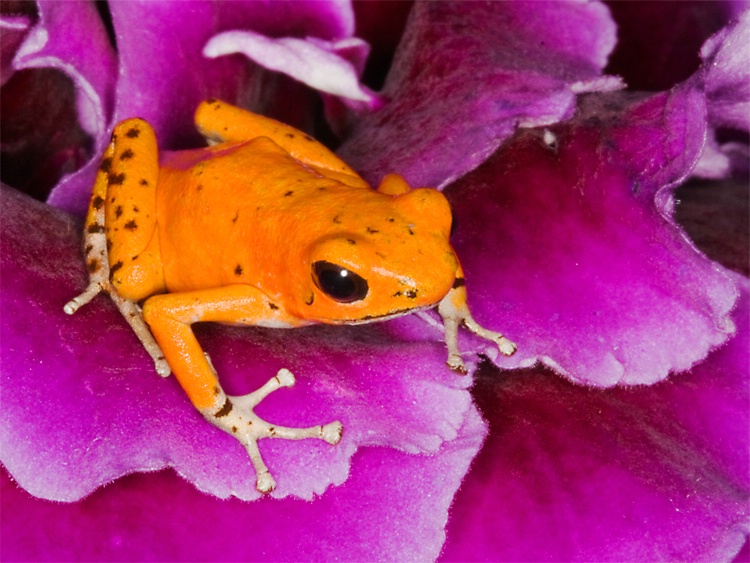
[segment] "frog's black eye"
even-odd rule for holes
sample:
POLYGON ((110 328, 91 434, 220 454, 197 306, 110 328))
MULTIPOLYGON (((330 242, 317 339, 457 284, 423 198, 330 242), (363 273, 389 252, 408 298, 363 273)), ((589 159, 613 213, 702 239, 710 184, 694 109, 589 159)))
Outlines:
POLYGON ((353 272, 335 264, 325 261, 318 261, 313 264, 313 277, 317 287, 334 300, 343 303, 350 303, 361 300, 367 295, 368 289, 368 285, 365 279, 353 272))

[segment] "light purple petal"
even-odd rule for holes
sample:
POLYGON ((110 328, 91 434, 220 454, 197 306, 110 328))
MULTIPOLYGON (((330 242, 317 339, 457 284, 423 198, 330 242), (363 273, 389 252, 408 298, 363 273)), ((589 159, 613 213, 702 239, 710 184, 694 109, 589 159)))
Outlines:
POLYGON ((54 504, 33 498, 9 482, 3 471, 0 519, 3 540, 0 550, 2 561, 23 560, 238 561, 248 560, 263 561, 339 560, 344 561, 434 561, 444 541, 448 506, 484 436, 484 426, 474 410, 457 440, 443 444, 439 453, 431 456, 413 456, 385 448, 365 448, 354 457, 350 480, 311 502, 291 498, 248 503, 234 499, 223 501, 202 494, 170 472, 126 477, 75 504, 54 504))
MULTIPOLYGON (((186 3, 180 0, 157 2, 135 0, 126 2, 112 2, 110 6, 118 48, 119 66, 114 123, 135 115, 144 118, 154 126, 162 149, 176 149, 199 145, 202 141, 194 128, 192 119, 196 106, 205 98, 216 97, 231 103, 250 102, 262 98, 258 78, 258 69, 237 57, 225 57, 216 60, 204 58, 201 51, 206 42, 215 34, 240 27, 271 35, 313 35, 329 40, 347 36, 353 29, 351 6, 339 0, 319 2, 214 2, 203 0, 186 3)), ((49 198, 50 203, 67 211, 80 215, 84 214, 98 164, 95 160, 59 184, 49 198)), ((86 41, 87 35, 77 34, 77 41, 86 41)), ((101 144, 109 141, 106 135, 96 140, 101 144)), ((264 90, 264 95, 273 95, 271 91, 264 90)))
POLYGON ((691 370, 650 387, 600 390, 576 386, 543 369, 501 374, 490 368, 479 376, 474 394, 490 425, 490 435, 461 488, 452 509, 443 560, 542 561, 730 561, 738 553, 750 530, 748 431, 750 328, 748 324, 748 280, 734 275, 744 294, 735 315, 739 335, 691 370))
POLYGON ((729 176, 731 172, 746 173, 748 165, 747 143, 726 142, 722 144, 716 140, 716 129, 727 128, 750 132, 750 53, 747 48, 750 43, 750 11, 746 11, 734 22, 710 38, 704 45, 701 51, 701 56, 704 62, 702 72, 697 74, 693 80, 705 82, 709 123, 712 128, 708 136, 706 149, 693 175, 704 178, 721 178, 729 176))
POLYGON ((729 127, 745 131, 750 131, 750 54, 748 50, 750 43, 750 11, 745 11, 738 20, 708 40, 700 52, 706 69, 706 92, 711 123, 716 127, 729 127))
MULTIPOLYGON (((85 287, 85 276, 80 251, 80 224, 64 214, 10 190, 3 190, 1 327, 3 408, 0 417, 0 443, 3 464, 26 490, 43 498, 71 501, 124 474, 172 466, 200 489, 219 497, 257 498, 254 473, 244 450, 234 438, 210 426, 193 408, 174 378, 162 380, 125 322, 106 298, 100 297, 71 318, 64 314, 61 306, 85 287)), ((195 330, 214 364, 229 395, 253 392, 284 366, 297 375, 298 385, 272 394, 256 410, 264 419, 289 426, 310 426, 340 420, 345 428, 341 443, 334 447, 317 440, 264 440, 259 446, 279 485, 272 496, 309 498, 345 481, 354 450, 365 445, 390 446, 411 453, 436 453, 444 442, 454 440, 474 409, 467 389, 471 378, 457 376, 445 367, 445 348, 438 338, 409 335, 409 327, 423 328, 420 320, 409 318, 392 323, 360 327, 315 327, 287 331, 283 330, 202 326, 195 330)))
POLYGON ((608 90, 621 86, 615 79, 600 80, 601 70, 615 42, 615 29, 606 7, 597 2, 504 2, 415 2, 401 45, 382 94, 391 100, 383 109, 363 118, 338 153, 371 183, 377 184, 386 173, 401 173, 412 185, 441 187, 480 164, 521 124, 528 126, 553 123, 573 114, 577 92, 584 90, 608 90))
MULTIPOLYGON (((284 73, 316 90, 354 101, 363 102, 373 105, 378 104, 378 98, 372 91, 360 84, 358 79, 360 72, 350 61, 335 52, 340 48, 353 53, 355 47, 366 49, 366 44, 360 40, 352 38, 335 43, 319 40, 288 37, 272 39, 261 34, 248 31, 230 31, 213 36, 202 51, 206 57, 213 58, 239 53, 270 70, 284 73)), ((361 60, 359 54, 356 59, 361 60)))
POLYGON ((447 189, 457 223, 454 245, 464 265, 469 299, 477 320, 508 335, 520 347, 514 357, 496 359, 500 366, 530 366, 539 360, 576 381, 599 386, 652 383, 666 377, 670 371, 686 370, 734 331, 729 315, 737 295, 732 281, 694 248, 671 219, 673 193, 663 186, 673 186, 688 174, 700 154, 705 130, 705 111, 702 94, 687 86, 633 103, 623 102, 624 95, 593 95, 578 120, 546 131, 530 131, 517 136, 477 170, 447 189))

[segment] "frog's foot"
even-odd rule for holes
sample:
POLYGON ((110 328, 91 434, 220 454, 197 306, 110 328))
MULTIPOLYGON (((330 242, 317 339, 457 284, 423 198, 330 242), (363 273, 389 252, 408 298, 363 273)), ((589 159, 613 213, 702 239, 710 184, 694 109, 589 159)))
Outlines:
POLYGON ((277 375, 256 391, 243 396, 227 396, 223 405, 219 410, 210 413, 204 412, 204 416, 213 424, 237 438, 245 447, 256 472, 256 489, 262 493, 269 493, 274 490, 276 483, 262 459, 257 443, 261 438, 281 438, 291 440, 297 440, 309 438, 318 438, 334 446, 340 441, 342 434, 342 424, 337 421, 328 424, 305 428, 291 428, 270 424, 256 415, 253 409, 268 395, 282 387, 291 387, 295 382, 294 376, 288 369, 281 369, 277 375))
POLYGON ((501 334, 482 327, 474 320, 469 311, 465 296, 465 289, 462 284, 452 290, 438 305, 438 311, 443 319, 445 331, 445 340, 448 351, 447 365, 454 371, 463 375, 468 373, 458 348, 458 327, 463 326, 473 333, 482 338, 494 342, 502 354, 508 356, 512 355, 517 349, 516 344, 501 334))
POLYGON ((72 315, 81 307, 88 303, 102 291, 108 294, 154 361, 154 368, 160 376, 165 377, 171 375, 171 370, 161 350, 143 319, 141 308, 135 302, 123 298, 117 292, 107 281, 95 280, 90 282, 85 291, 64 305, 65 314, 72 315))

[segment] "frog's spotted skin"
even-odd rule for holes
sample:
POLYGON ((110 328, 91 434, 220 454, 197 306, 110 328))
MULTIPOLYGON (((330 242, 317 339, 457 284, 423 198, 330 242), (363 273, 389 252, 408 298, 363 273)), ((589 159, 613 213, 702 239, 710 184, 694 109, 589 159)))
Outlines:
POLYGON ((258 451, 257 440, 268 437, 291 439, 318 438, 335 445, 343 432, 340 422, 300 429, 275 426, 257 417, 253 408, 270 393, 295 382, 291 372, 283 369, 258 390, 243 397, 227 397, 210 362, 192 333, 191 324, 202 321, 281 328, 297 327, 316 323, 357 324, 390 318, 436 306, 444 322, 449 366, 457 372, 466 373, 456 340, 460 325, 497 344, 503 354, 513 354, 516 346, 501 335, 478 326, 468 311, 463 273, 449 241, 451 213, 443 194, 432 189, 412 189, 399 175, 389 174, 375 191, 347 165, 314 139, 288 126, 211 99, 198 107, 195 124, 211 145, 205 148, 159 155, 153 130, 143 119, 130 119, 117 126, 98 173, 84 229, 84 251, 90 279, 88 288, 64 307, 70 315, 103 290, 109 294, 155 361, 156 371, 164 376, 174 373, 190 400, 209 422, 236 437, 245 447, 256 471, 258 491, 269 492, 276 486, 258 451))

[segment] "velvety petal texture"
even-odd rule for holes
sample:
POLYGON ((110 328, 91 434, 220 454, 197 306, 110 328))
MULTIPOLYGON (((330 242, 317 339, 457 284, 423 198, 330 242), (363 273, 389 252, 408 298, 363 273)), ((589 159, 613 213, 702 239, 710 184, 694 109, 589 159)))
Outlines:
POLYGON ((735 331, 729 315, 737 296, 733 282, 695 249, 671 219, 672 193, 662 187, 672 185, 690 171, 701 150, 705 119, 702 95, 688 87, 631 104, 614 93, 609 104, 599 96, 595 108, 584 110, 578 120, 543 131, 529 131, 516 136, 481 167, 446 190, 458 224, 453 242, 465 268, 470 301, 478 321, 501 330, 520 345, 514 357, 496 359, 500 366, 530 366, 539 360, 577 382, 600 386, 651 383, 690 366, 735 331))
MULTIPOLYGON (((7 189, 0 191, 0 277, 0 459, 2 463, 1 560, 433 560, 448 533, 444 560, 727 560, 737 553, 750 532, 749 400, 750 283, 702 256, 674 221, 674 188, 692 174, 724 176, 748 153, 744 137, 722 145, 713 128, 748 129, 748 19, 746 14, 708 41, 697 59, 697 46, 724 23, 709 22, 690 46, 691 60, 681 59, 679 82, 669 73, 669 91, 648 95, 622 91, 619 78, 603 74, 617 34, 609 8, 600 2, 416 2, 381 97, 360 85, 367 45, 354 38, 352 6, 343 0, 109 2, 117 55, 93 3, 39 1, 39 19, 4 20, 2 54, 19 51, 4 76, 17 69, 53 67, 72 77, 81 127, 93 137, 92 153, 101 153, 113 123, 137 114, 155 125, 162 150, 203 145, 191 122, 198 101, 215 96, 304 128, 322 116, 314 88, 321 88, 329 124, 345 140, 339 153, 375 185, 386 172, 401 172, 411 184, 444 188, 456 214, 454 244, 464 266, 470 304, 477 320, 518 342, 518 353, 507 359, 486 343, 460 333, 470 376, 460 377, 446 369, 442 327, 429 315, 358 327, 310 327, 292 331, 200 325, 195 330, 230 395, 254 391, 284 366, 296 373, 297 385, 273 393, 256 408, 261 417, 280 424, 302 427, 341 419, 345 431, 337 447, 315 440, 262 440, 260 450, 279 485, 271 497, 259 498, 247 454, 235 439, 204 422, 173 378, 161 379, 127 324, 103 295, 70 318, 61 307, 86 285, 78 219, 7 189), (467 476, 467 471, 488 431, 492 432, 467 476)), ((58 185, 49 201, 76 214, 84 213, 97 163, 97 157, 58 185)), ((699 13, 720 13, 715 2, 699 13)))
POLYGON ((443 561, 731 561, 750 533, 749 401, 748 358, 750 354, 750 282, 735 274, 732 279, 742 288, 742 298, 734 314, 738 335, 687 373, 675 374, 655 386, 599 390, 570 384, 544 368, 500 374, 489 365, 479 373, 474 396, 490 425, 490 435, 457 496, 449 526, 443 561))
MULTIPOLYGON (((3 464, 26 490, 42 498, 69 501, 80 499, 99 486, 128 473, 172 467, 200 489, 219 497, 259 498, 247 453, 234 438, 209 425, 194 409, 174 378, 162 380, 154 372, 152 362, 110 302, 101 297, 72 317, 63 314, 62 305, 86 285, 80 257, 80 225, 63 214, 9 190, 3 191, 1 329, 3 406, 0 435, 3 464), (39 472, 38 461, 44 460, 45 470, 39 472), (30 237, 28 224, 38 225, 30 237)), ((318 327, 288 331, 252 328, 239 330, 208 325, 197 333, 231 396, 253 392, 283 367, 291 369, 299 381, 293 388, 276 391, 257 407, 258 416, 285 426, 312 426, 340 420, 345 428, 343 440, 335 447, 317 440, 263 440, 259 446, 279 484, 272 497, 292 495, 309 499, 348 478, 350 457, 362 445, 388 446, 412 453, 436 453, 444 442, 454 440, 474 408, 466 388, 471 381, 445 369, 445 348, 438 339, 404 338, 404 330, 393 335, 394 325, 381 324, 366 328, 318 327)), ((481 424, 476 418, 471 433, 481 435, 481 424)), ((465 451, 467 464, 476 451, 465 451)), ((414 318, 400 321, 420 325, 414 318)))
POLYGON ((529 126, 553 123, 572 115, 577 92, 617 89, 621 86, 617 79, 601 77, 601 70, 615 42, 615 29, 606 7, 596 1, 556 2, 493 2, 483 3, 445 2, 415 2, 401 44, 382 93, 390 101, 383 109, 362 119, 338 153, 375 186, 386 173, 399 172, 414 186, 441 187, 479 165, 521 124, 529 126))
POLYGON ((75 504, 50 503, 30 496, 2 473, 0 498, 6 508, 0 515, 0 558, 4 561, 116 560, 123 561, 297 561, 305 560, 380 561, 427 561, 436 559, 444 541, 448 507, 456 490, 484 436, 484 425, 473 410, 458 439, 444 444, 436 455, 414 456, 386 448, 364 448, 354 456, 350 479, 310 502, 298 499, 265 499, 251 504, 234 499, 224 501, 205 495, 169 471, 125 477, 75 504))

